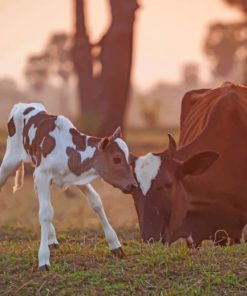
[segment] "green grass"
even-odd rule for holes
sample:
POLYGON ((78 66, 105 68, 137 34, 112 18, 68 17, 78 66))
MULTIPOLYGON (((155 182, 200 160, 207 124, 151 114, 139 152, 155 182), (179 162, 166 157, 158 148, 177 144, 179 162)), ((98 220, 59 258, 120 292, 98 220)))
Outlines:
POLYGON ((247 245, 239 245, 224 247, 206 247, 200 250, 190 249, 183 246, 175 247, 167 247, 160 243, 150 244, 144 244, 139 241, 138 231, 129 230, 127 229, 118 231, 126 255, 126 259, 119 259, 114 257, 107 248, 103 237, 100 231, 83 231, 73 230, 59 233, 60 249, 51 249, 51 270, 47 272, 40 272, 37 267, 38 234, 26 230, 18 229, 3 228, 0 232, 0 295, 142 295, 247 295, 247 245))

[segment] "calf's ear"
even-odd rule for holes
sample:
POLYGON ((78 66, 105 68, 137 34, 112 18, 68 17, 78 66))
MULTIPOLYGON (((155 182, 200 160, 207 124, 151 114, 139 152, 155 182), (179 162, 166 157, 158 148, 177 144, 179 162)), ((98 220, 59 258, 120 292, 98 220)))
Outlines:
POLYGON ((122 138, 122 134, 121 127, 118 127, 115 131, 112 136, 112 139, 121 138, 122 138))
POLYGON ((109 142, 109 138, 107 137, 103 138, 98 144, 98 149, 101 151, 105 149, 109 142))
POLYGON ((193 176, 202 174, 217 160, 219 156, 217 153, 208 151, 206 152, 202 152, 195 155, 190 158, 182 163, 178 168, 176 172, 176 176, 180 179, 187 175, 191 175, 193 176))

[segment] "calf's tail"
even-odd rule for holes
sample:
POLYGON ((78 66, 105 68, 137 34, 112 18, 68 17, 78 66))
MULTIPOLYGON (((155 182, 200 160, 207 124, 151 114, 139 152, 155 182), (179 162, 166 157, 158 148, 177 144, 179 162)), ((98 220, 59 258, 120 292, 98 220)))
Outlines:
POLYGON ((23 117, 24 105, 20 103, 14 106, 11 111, 7 127, 8 127, 8 135, 6 149, 0 168, 0 190, 6 182, 9 177, 14 173, 16 173, 15 182, 13 189, 14 192, 22 187, 24 174, 23 153, 22 135, 23 131, 24 122, 23 117))
POLYGON ((24 168, 24 164, 22 161, 20 167, 16 170, 15 181, 13 188, 13 193, 15 193, 15 192, 23 187, 24 179, 24 175, 25 173, 24 168))

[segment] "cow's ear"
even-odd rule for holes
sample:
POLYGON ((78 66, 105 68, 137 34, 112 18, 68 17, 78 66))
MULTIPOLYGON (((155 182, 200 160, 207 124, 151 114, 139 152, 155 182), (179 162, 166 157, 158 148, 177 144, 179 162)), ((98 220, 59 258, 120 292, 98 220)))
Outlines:
POLYGON ((109 143, 109 139, 110 138, 106 137, 102 139, 101 140, 98 144, 98 148, 100 151, 104 150, 109 143))
POLYGON ((122 138, 122 134, 121 127, 118 127, 113 134, 112 137, 113 140, 117 138, 122 138))
POLYGON ((193 176, 202 174, 217 160, 219 156, 216 152, 202 152, 195 155, 190 158, 181 164, 178 168, 176 172, 176 176, 180 179, 187 175, 191 175, 193 176))

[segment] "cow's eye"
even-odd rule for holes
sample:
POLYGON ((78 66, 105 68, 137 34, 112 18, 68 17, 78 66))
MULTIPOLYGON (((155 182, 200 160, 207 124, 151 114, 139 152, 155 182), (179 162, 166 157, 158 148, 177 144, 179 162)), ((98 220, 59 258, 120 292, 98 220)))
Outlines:
POLYGON ((164 189, 167 190, 167 191, 172 189, 173 185, 173 183, 171 182, 169 182, 165 184, 164 189))
POLYGON ((113 160, 115 164, 120 164, 121 162, 121 158, 119 157, 114 157, 113 160))

